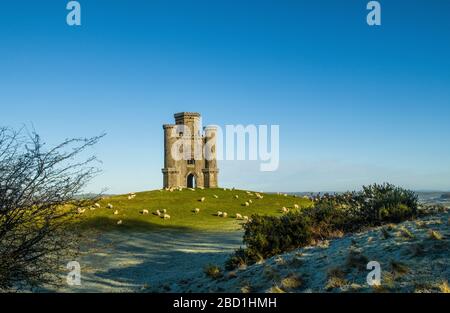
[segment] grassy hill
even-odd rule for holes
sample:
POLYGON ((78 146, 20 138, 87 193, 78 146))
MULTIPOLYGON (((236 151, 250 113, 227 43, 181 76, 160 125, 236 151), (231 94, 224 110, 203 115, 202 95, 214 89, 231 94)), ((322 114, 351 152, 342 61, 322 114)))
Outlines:
POLYGON ((188 189, 170 191, 160 190, 136 193, 134 199, 128 199, 128 195, 123 195, 107 197, 98 202, 101 207, 88 209, 82 214, 77 215, 78 225, 85 228, 108 230, 116 230, 121 229, 128 230, 135 229, 150 230, 160 228, 173 228, 212 231, 226 231, 240 229, 243 221, 235 218, 237 213, 249 217, 253 214, 272 215, 281 215, 281 208, 285 207, 293 210, 296 203, 301 209, 308 206, 312 203, 307 199, 297 196, 259 193, 264 197, 260 200, 255 193, 241 190, 207 189, 203 190, 199 189, 193 191, 188 189), (153 213, 164 208, 171 217, 169 220, 165 220, 153 213), (228 212, 228 218, 217 217, 217 211, 228 212), (149 215, 140 214, 143 209, 150 211, 149 215), (253 202, 250 206, 244 206, 249 200, 253 202), (200 208, 200 213, 196 214, 193 209, 200 208), (113 209, 107 208, 107 204, 113 204, 113 209), (118 225, 117 221, 122 221, 122 225, 118 225), (116 209, 119 214, 114 216, 116 209), (205 198, 203 202, 199 200, 205 198))

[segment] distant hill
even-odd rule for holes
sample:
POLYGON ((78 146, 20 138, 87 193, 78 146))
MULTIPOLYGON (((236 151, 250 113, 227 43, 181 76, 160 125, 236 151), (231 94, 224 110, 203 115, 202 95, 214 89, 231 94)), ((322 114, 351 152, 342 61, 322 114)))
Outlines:
POLYGON ((445 193, 441 195, 441 199, 448 200, 450 200, 450 192, 446 193, 445 193))

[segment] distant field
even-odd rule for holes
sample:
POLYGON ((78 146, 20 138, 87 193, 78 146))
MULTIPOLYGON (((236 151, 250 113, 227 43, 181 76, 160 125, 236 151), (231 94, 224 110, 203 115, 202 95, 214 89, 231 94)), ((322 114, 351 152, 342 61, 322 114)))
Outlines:
POLYGON ((261 194, 264 198, 259 200, 253 191, 251 195, 242 190, 207 189, 203 190, 197 189, 193 191, 186 188, 181 191, 176 190, 172 192, 163 190, 136 193, 136 198, 129 200, 128 195, 124 195, 107 197, 98 202, 102 206, 93 210, 87 209, 85 213, 78 215, 77 219, 78 225, 82 228, 87 228, 103 230, 116 230, 120 229, 129 230, 149 230, 161 228, 167 228, 184 230, 229 231, 240 229, 243 221, 235 218, 237 213, 249 217, 254 214, 269 215, 281 215, 281 208, 285 207, 293 210, 296 203, 301 209, 310 206, 311 202, 307 199, 293 195, 261 194), (171 216, 171 220, 165 220, 153 214, 158 210, 164 210, 171 216), (216 217, 217 211, 228 212, 228 218, 216 217), (145 209, 149 211, 150 215, 143 215, 139 212, 145 209), (193 212, 195 208, 201 209, 199 215, 193 212), (250 200, 254 203, 246 207, 245 202, 250 200), (113 209, 106 208, 109 203, 113 205, 113 209), (116 210, 120 211, 118 215, 113 215, 116 210), (202 197, 206 198, 204 202, 199 201, 202 197), (117 225, 117 221, 122 221, 122 225, 117 225), (234 197, 238 195, 238 200, 234 197))

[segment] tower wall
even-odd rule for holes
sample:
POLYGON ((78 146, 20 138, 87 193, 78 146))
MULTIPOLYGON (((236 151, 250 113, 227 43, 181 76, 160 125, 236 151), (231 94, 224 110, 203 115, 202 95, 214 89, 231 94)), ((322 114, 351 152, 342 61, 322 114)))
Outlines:
POLYGON ((201 118, 200 113, 184 112, 175 114, 175 125, 164 125, 164 168, 162 168, 164 188, 187 187, 187 179, 190 174, 194 174, 197 187, 214 188, 218 186, 218 174, 216 152, 216 142, 217 128, 213 127, 204 127, 204 135, 201 129, 201 118), (183 146, 183 151, 189 151, 184 149, 190 149, 191 153, 180 160, 174 159, 172 155, 172 148, 176 142, 180 139, 189 144, 183 146), (214 148, 212 149, 207 149, 208 158, 203 154, 206 143, 214 148), (185 130, 187 126, 189 131, 185 130))

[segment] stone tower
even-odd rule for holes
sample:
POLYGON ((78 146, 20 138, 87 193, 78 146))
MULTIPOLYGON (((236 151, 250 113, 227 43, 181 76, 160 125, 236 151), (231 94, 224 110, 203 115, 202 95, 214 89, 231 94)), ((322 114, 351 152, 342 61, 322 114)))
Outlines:
POLYGON ((175 119, 175 124, 163 125, 164 133, 164 153, 163 184, 164 188, 182 187, 187 188, 194 188, 199 187, 210 188, 214 188, 218 187, 218 175, 219 171, 217 167, 216 152, 216 142, 217 128, 213 126, 206 126, 202 131, 200 121, 201 117, 200 113, 182 112, 174 115, 175 119))

